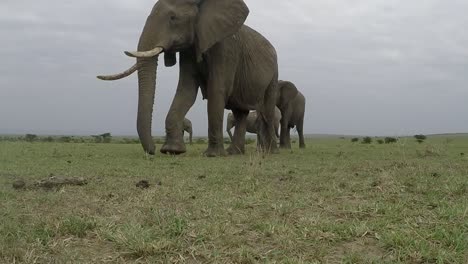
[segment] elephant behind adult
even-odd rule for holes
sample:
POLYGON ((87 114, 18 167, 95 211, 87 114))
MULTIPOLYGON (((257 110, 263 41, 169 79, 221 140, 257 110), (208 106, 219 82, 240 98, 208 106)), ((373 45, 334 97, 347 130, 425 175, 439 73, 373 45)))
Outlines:
POLYGON ((277 149, 273 124, 277 90, 278 70, 276 51, 269 41, 260 34, 244 24, 249 12, 243 0, 159 0, 154 6, 146 22, 138 44, 138 51, 125 53, 129 56, 138 58, 136 64, 124 72, 114 75, 97 77, 104 80, 117 80, 128 76, 138 70, 139 95, 137 123, 138 135, 146 153, 155 154, 155 148, 151 134, 151 126, 156 80, 157 59, 159 54, 164 53, 165 66, 174 66, 177 62, 175 53, 179 52, 180 64, 179 81, 175 96, 166 118, 166 141, 161 150, 162 153, 179 154, 187 152, 183 139, 183 119, 194 103, 200 88, 204 99, 208 100, 208 131, 209 143, 204 155, 212 157, 226 154, 223 143, 223 125, 224 109, 231 109, 238 125, 228 152, 233 155, 242 153, 245 145, 246 119, 250 110, 258 110, 260 123, 259 140, 260 149, 276 153, 277 149))
POLYGON ((183 131, 187 132, 189 135, 189 142, 191 146, 193 143, 192 141, 193 131, 192 123, 189 119, 185 118, 184 118, 183 125, 183 131))
MULTIPOLYGON (((250 133, 257 134, 257 114, 255 111, 251 111, 247 116, 247 120, 246 131, 250 133)), ((231 131, 232 127, 236 127, 236 123, 234 117, 232 113, 229 113, 227 117, 226 127, 226 131, 228 134, 232 142, 233 137, 231 131)), ((280 110, 276 107, 275 108, 275 115, 274 124, 275 134, 278 139, 280 137, 279 132, 280 122, 281 118, 281 114, 280 110)))
POLYGON ((291 148, 290 137, 290 129, 296 127, 299 137, 299 144, 300 148, 305 148, 305 145, 303 131, 304 120, 306 99, 300 91, 296 87, 292 82, 279 80, 278 84, 279 90, 277 102, 277 106, 281 111, 282 116, 281 121, 280 146, 282 148, 291 148))

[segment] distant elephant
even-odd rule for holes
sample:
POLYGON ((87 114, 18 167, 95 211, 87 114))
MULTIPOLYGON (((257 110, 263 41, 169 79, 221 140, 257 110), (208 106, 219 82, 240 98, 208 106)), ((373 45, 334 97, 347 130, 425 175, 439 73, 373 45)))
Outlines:
MULTIPOLYGON (((247 123, 246 130, 247 132, 257 134, 257 113, 254 111, 252 111, 248 114, 247 119, 247 123)), ((231 131, 232 128, 236 126, 236 123, 234 117, 232 113, 229 113, 227 117, 226 128, 226 130, 232 142, 233 137, 231 131)), ((275 108, 275 117, 274 124, 275 134, 278 139, 280 137, 279 132, 279 126, 281 118, 281 114, 280 110, 276 107, 275 108)))
POLYGON ((296 127, 299 137, 299 144, 300 148, 305 148, 305 145, 303 133, 304 116, 305 112, 305 106, 306 100, 302 93, 297 90, 296 86, 292 82, 279 80, 278 84, 279 90, 279 95, 277 101, 277 106, 281 111, 282 116, 281 121, 280 146, 282 148, 291 148, 290 137, 290 129, 296 127))
POLYGON ((125 52, 128 56, 137 58, 136 64, 124 72, 114 75, 97 77, 103 80, 118 80, 138 71, 139 92, 137 129, 144 151, 150 154, 156 153, 151 134, 151 123, 155 93, 157 62, 159 54, 164 53, 164 64, 169 67, 177 64, 176 53, 179 53, 179 81, 175 96, 166 118, 166 141, 160 151, 164 153, 179 154, 186 152, 182 131, 184 117, 195 102, 199 88, 207 102, 209 143, 204 155, 212 157, 226 154, 223 143, 223 120, 225 108, 233 111, 237 126, 231 145, 227 150, 229 154, 242 154, 245 146, 246 121, 249 110, 256 110, 259 115, 259 147, 266 152, 277 152, 274 128, 274 116, 277 93, 278 68, 276 51, 269 41, 260 34, 244 24, 250 11, 243 0, 159 0, 154 6, 146 22, 138 43, 138 52, 125 52))
POLYGON ((189 119, 185 118, 184 117, 183 126, 183 131, 184 131, 188 133, 189 133, 189 142, 191 146, 193 144, 192 139, 193 132, 192 125, 191 121, 189 119))

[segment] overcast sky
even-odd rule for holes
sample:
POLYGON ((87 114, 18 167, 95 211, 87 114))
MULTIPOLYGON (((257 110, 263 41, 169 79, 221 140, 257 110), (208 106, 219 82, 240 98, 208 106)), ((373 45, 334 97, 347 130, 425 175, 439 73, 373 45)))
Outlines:
MULTIPOLYGON (((283 1, 261 0, 246 0, 250 13, 246 23, 267 37, 276 48, 279 56, 280 79, 293 81, 307 98, 305 133, 323 133, 369 135, 398 135, 424 133, 468 132, 468 0, 293 0, 283 1)), ((42 1, 20 0, 1 0, 0 5, 0 133, 14 133, 91 134, 108 132, 124 135, 136 135, 137 75, 118 82, 103 82, 94 78, 98 74, 114 73, 129 68, 135 61, 123 55, 122 50, 135 49, 142 28, 155 0, 54 0, 42 1)), ((166 68, 160 67, 158 73, 158 85, 153 125, 153 134, 163 135, 165 117, 175 92, 178 76, 178 67, 166 68)), ((187 116, 194 124, 194 135, 207 135, 206 102, 199 97, 187 116)))

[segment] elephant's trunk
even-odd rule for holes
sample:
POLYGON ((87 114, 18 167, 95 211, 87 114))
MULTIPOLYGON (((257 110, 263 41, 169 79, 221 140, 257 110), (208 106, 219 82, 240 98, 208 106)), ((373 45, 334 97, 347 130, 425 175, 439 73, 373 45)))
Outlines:
POLYGON ((151 131, 152 125, 152 117, 156 86, 157 64, 157 57, 146 59, 138 59, 138 63, 141 65, 138 70, 139 93, 138 104, 137 127, 138 134, 142 145, 145 152, 152 155, 155 155, 155 146, 153 140, 151 131))

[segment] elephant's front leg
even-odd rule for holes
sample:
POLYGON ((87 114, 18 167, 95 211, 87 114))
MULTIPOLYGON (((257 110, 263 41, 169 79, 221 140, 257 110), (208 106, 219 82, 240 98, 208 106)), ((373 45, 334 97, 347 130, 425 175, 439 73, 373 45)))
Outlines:
POLYGON ((223 129, 223 118, 224 114, 225 100, 221 93, 217 92, 213 92, 208 91, 208 137, 209 143, 208 148, 204 153, 206 157, 226 156, 226 152, 224 148, 223 129))
POLYGON ((183 120, 188 111, 194 103, 197 95, 197 91, 198 91, 196 86, 188 87, 179 87, 174 98, 167 116, 165 121, 166 129, 166 140, 163 146, 160 151, 166 154, 181 154, 186 152, 186 147, 183 138, 184 131, 183 126, 183 120))
POLYGON ((248 111, 233 110, 236 125, 234 133, 234 137, 232 139, 230 147, 227 150, 228 154, 233 155, 240 154, 244 154, 245 152, 245 139, 247 124, 247 117, 249 113, 248 111))
POLYGON ((165 121, 166 129, 166 141, 160 151, 166 154, 181 154, 187 152, 183 138, 184 129, 183 124, 184 119, 188 111, 193 105, 196 99, 198 90, 198 83, 194 77, 193 70, 189 62, 184 61, 182 54, 181 56, 180 75, 178 87, 176 93, 165 121))

